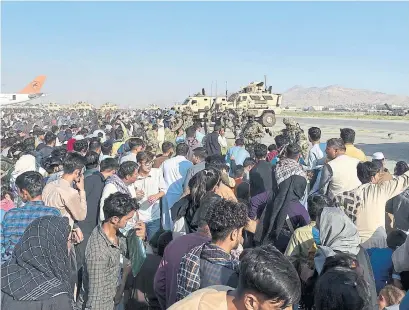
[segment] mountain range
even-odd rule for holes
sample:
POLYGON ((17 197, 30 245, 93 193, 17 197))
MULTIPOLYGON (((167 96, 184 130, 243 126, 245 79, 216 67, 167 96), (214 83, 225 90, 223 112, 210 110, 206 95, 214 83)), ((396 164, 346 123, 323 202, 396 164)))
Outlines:
POLYGON ((325 87, 310 87, 306 88, 297 84, 283 93, 283 106, 309 107, 310 106, 347 106, 370 105, 378 105, 386 103, 398 106, 409 106, 409 96, 398 95, 394 95, 368 90, 347 88, 337 85, 333 85, 325 87))

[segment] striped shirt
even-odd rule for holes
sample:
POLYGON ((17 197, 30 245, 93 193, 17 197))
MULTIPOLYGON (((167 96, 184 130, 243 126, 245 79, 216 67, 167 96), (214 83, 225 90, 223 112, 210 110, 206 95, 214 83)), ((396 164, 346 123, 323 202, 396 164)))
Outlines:
POLYGON ((18 242, 29 224, 37 218, 49 215, 54 216, 62 216, 58 209, 45 206, 43 201, 32 201, 26 203, 23 207, 13 208, 6 213, 2 222, 1 241, 1 260, 2 262, 10 258, 15 246, 18 242))

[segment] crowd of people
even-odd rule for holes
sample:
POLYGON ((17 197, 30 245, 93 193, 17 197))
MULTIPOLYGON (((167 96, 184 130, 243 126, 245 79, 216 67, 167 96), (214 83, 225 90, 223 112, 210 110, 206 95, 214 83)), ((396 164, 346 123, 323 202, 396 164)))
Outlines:
POLYGON ((321 142, 321 128, 313 127, 306 132, 310 145, 308 152, 287 134, 279 133, 271 145, 256 143, 249 148, 240 137, 230 147, 222 125, 216 123, 210 133, 205 133, 199 122, 175 133, 170 132, 160 114, 150 115, 139 112, 125 112, 109 115, 86 114, 54 115, 39 115, 34 112, 2 115, 1 258, 1 309, 98 310, 143 309, 200 310, 285 309, 347 310, 409 310, 409 238, 409 168, 406 162, 398 162, 393 172, 388 171, 384 154, 379 149, 369 162, 364 152, 355 146, 355 131, 349 128, 341 129, 340 136, 321 142), (146 122, 151 133, 146 136, 146 122))

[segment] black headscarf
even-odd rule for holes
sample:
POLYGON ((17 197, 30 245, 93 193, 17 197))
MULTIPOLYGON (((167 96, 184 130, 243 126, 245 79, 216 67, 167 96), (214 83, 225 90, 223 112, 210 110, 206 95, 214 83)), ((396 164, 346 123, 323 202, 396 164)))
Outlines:
POLYGON ((70 282, 70 264, 67 245, 70 229, 68 218, 64 217, 50 216, 45 216, 37 219, 30 223, 23 235, 15 247, 11 258, 1 266, 1 291, 11 296, 16 300, 23 301, 35 301, 46 300, 60 294, 67 293, 70 297, 72 293, 70 282))
POLYGON ((307 183, 306 179, 302 176, 296 175, 292 175, 279 185, 278 192, 274 199, 271 199, 264 211, 259 221, 265 225, 258 225, 255 235, 255 241, 260 244, 273 243, 277 240, 284 225, 288 212, 288 207, 290 203, 297 202, 303 197, 307 183))

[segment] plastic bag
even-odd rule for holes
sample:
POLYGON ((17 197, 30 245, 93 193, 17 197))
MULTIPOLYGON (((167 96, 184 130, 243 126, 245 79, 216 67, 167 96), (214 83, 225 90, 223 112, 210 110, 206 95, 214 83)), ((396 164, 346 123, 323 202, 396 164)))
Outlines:
POLYGON ((126 240, 127 238, 127 244, 129 256, 129 259, 131 263, 132 269, 132 273, 135 278, 137 274, 138 274, 146 258, 146 251, 145 246, 143 242, 140 238, 135 235, 135 231, 133 228, 128 234, 126 240))

